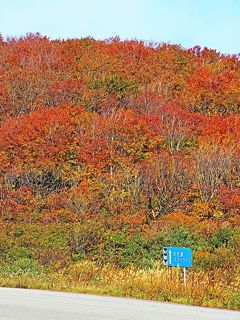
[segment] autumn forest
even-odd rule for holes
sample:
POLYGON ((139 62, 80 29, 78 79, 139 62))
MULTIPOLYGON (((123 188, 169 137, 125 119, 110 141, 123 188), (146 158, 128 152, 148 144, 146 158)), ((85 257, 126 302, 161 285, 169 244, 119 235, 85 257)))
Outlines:
POLYGON ((102 41, 91 38, 52 40, 38 34, 29 34, 20 38, 0 38, 0 277, 0 285, 25 287, 46 288, 129 296, 240 309, 239 249, 240 231, 240 57, 236 55, 223 55, 212 49, 196 47, 185 49, 178 45, 146 42, 135 40, 122 41, 117 37, 102 41), (176 274, 170 275, 162 263, 162 248, 167 245, 192 247, 194 255, 194 266, 189 272, 191 287, 183 288, 180 270, 173 270, 176 274), (170 277, 176 277, 175 287, 169 285, 170 277))

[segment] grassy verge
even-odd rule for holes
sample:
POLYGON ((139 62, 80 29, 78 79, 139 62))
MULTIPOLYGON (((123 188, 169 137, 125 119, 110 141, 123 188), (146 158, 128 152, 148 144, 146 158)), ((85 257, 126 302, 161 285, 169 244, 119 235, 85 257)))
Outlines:
POLYGON ((26 271, 18 273, 3 271, 0 276, 0 286, 7 287, 13 287, 28 288, 48 290, 59 290, 73 292, 89 293, 105 295, 140 298, 145 299, 183 303, 195 305, 233 309, 237 310, 240 309, 240 281, 239 272, 229 278, 226 271, 220 269, 213 272, 215 273, 197 272, 189 271, 188 276, 187 287, 183 287, 181 270, 174 269, 172 270, 155 267, 146 270, 133 267, 122 269, 109 265, 101 267, 90 261, 84 261, 58 271, 48 273, 45 271, 35 273, 26 271))

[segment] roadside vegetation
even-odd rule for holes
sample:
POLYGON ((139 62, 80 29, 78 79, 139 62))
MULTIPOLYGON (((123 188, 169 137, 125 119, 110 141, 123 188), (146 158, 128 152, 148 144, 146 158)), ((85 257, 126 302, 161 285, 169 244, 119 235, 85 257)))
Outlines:
POLYGON ((189 230, 179 225, 173 225, 169 228, 161 228, 153 235, 151 229, 145 230, 143 236, 138 233, 129 235, 127 231, 116 231, 99 229, 99 223, 91 221, 89 225, 64 225, 58 224, 44 226, 40 225, 8 225, 1 234, 0 241, 1 246, 0 285, 9 287, 31 288, 80 292, 140 298, 233 309, 240 309, 240 282, 239 255, 240 227, 221 226, 217 231, 213 231, 210 237, 205 235, 193 226, 189 230), (167 243, 174 245, 193 247, 194 251, 194 265, 192 269, 188 269, 186 289, 184 286, 182 270, 177 268, 165 268, 162 263, 162 247, 167 243))

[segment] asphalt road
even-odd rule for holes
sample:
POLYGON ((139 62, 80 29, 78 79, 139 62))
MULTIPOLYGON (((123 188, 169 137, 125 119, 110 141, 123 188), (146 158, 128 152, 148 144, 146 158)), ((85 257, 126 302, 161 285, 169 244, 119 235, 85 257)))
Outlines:
POLYGON ((222 320, 220 319, 233 320, 240 319, 240 312, 190 306, 131 299, 108 297, 80 294, 57 292, 20 289, 0 288, 0 320, 131 320, 205 320, 222 320))

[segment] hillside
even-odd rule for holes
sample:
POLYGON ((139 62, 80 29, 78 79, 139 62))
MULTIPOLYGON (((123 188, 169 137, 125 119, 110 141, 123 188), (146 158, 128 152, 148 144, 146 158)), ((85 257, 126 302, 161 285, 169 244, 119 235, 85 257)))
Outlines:
POLYGON ((210 49, 197 47, 185 49, 177 45, 146 43, 136 40, 122 41, 117 37, 102 41, 87 38, 67 40, 51 40, 38 34, 29 34, 21 38, 0 39, 0 225, 2 231, 0 235, 0 285, 34 287, 106 293, 240 309, 239 247, 240 235, 240 62, 238 55, 224 55, 210 49), (163 245, 187 246, 194 249, 194 268, 189 273, 191 287, 183 289, 180 276, 177 272, 176 287, 169 285, 169 274, 161 265, 163 245), (146 279, 151 272, 157 288, 146 279), (113 288, 108 282, 107 273, 112 274, 113 288))

